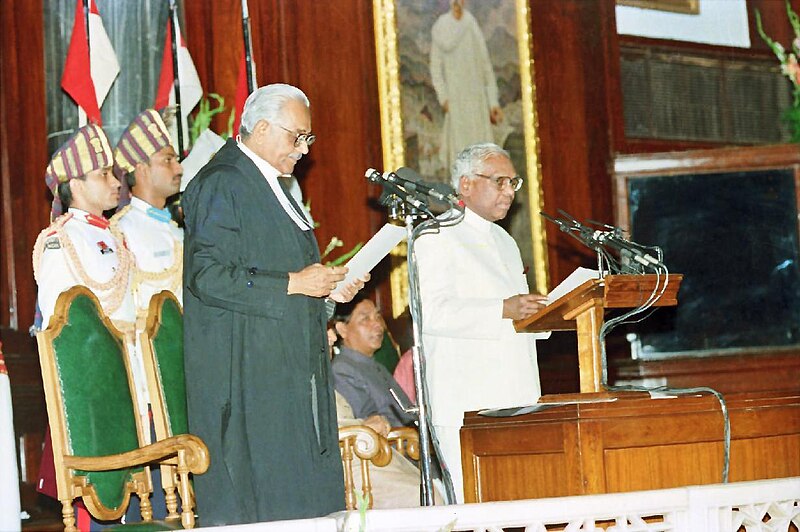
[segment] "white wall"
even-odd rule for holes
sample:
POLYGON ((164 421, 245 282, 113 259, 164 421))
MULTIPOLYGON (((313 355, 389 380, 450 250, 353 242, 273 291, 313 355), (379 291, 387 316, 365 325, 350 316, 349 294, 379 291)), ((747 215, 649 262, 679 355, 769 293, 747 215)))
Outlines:
POLYGON ((616 5, 616 20, 618 33, 646 37, 685 41, 745 48, 749 48, 748 16, 746 0, 699 0, 700 13, 696 15, 681 14, 662 11, 616 5))

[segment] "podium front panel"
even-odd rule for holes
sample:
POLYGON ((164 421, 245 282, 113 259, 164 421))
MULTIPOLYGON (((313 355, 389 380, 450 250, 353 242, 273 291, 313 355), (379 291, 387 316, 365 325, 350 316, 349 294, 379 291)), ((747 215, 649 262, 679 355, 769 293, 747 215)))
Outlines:
MULTIPOLYGON (((710 395, 654 399, 620 393, 611 402, 574 404, 553 407, 537 413, 505 418, 486 418, 472 411, 466 414, 461 432, 465 498, 467 503, 660 489, 721 482, 723 466, 723 418, 718 400, 710 395)), ((732 432, 730 481, 739 481, 800 476, 800 394, 766 392, 727 396, 732 432)))

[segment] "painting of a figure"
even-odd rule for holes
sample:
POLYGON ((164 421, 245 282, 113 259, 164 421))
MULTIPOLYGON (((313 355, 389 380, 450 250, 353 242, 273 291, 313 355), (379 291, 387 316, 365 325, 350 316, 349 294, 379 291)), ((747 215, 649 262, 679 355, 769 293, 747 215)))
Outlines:
POLYGON ((518 0, 394 0, 396 28, 400 115, 402 123, 402 144, 403 164, 415 169, 429 181, 450 183, 450 167, 455 155, 465 147, 478 142, 494 142, 509 151, 516 169, 526 182, 516 195, 515 204, 504 224, 520 247, 528 273, 529 285, 542 291, 546 283, 546 266, 543 256, 543 235, 538 220, 539 186, 536 165, 533 95, 527 44, 529 40, 526 6, 518 0), (520 41, 524 43, 524 58, 520 58, 520 41))
POLYGON ((446 180, 454 155, 466 146, 476 142, 494 141, 501 145, 514 130, 522 134, 519 65, 516 37, 515 4, 514 0, 447 0, 401 1, 397 5, 397 23, 399 43, 401 90, 407 163, 426 176, 446 180))
POLYGON ((438 17, 431 30, 430 51, 430 76, 443 117, 441 140, 439 146, 439 157, 445 168, 450 168, 455 154, 468 145, 493 140, 492 125, 498 125, 502 120, 503 114, 499 105, 497 83, 485 40, 477 21, 470 11, 464 8, 464 0, 451 0, 449 10, 438 17))

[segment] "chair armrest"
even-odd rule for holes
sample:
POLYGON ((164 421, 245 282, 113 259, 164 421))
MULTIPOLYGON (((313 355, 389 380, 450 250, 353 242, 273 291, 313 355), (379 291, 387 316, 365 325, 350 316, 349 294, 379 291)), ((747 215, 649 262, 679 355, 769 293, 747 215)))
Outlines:
POLYGON ((176 459, 179 467, 183 466, 192 474, 202 474, 207 470, 210 462, 208 449, 201 439, 193 435, 185 434, 171 437, 134 450, 119 454, 95 457, 64 456, 64 466, 85 471, 103 471, 148 465, 154 463, 175 463, 176 459))
POLYGON ((416 428, 406 427, 393 427, 387 436, 389 444, 404 456, 413 460, 419 460, 419 436, 416 428))
POLYGON ((379 467, 385 466, 390 462, 392 457, 391 448, 387 439, 381 436, 371 428, 364 425, 354 425, 339 428, 339 437, 340 447, 352 450, 354 455, 363 460, 368 460, 379 467))

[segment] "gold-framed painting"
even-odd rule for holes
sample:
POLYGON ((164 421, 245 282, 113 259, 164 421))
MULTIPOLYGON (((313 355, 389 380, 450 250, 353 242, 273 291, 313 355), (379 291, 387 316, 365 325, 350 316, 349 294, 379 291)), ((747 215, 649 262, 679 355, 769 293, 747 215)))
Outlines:
POLYGON ((626 6, 657 10, 685 14, 699 14, 699 0, 617 0, 617 4, 626 6))
MULTIPOLYGON (((541 187, 529 8, 526 0, 373 0, 384 169, 392 170, 405 166, 413 168, 428 181, 448 183, 450 162, 458 151, 475 142, 494 142, 506 149, 524 182, 506 219, 502 223, 519 245, 531 290, 545 294, 549 288, 545 230, 539 213, 543 205, 541 187)), ((398 316, 407 307, 407 273, 404 250, 399 248, 394 254, 391 278, 393 314, 398 316)))

